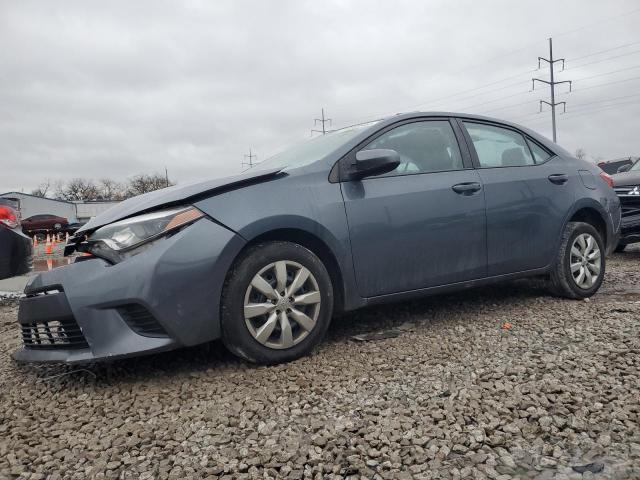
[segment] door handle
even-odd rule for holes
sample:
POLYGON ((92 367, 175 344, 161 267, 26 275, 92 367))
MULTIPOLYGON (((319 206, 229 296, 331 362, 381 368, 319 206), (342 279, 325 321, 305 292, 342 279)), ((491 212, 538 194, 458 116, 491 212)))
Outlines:
POLYGON ((566 184, 569 178, 566 174, 553 174, 548 177, 549 181, 555 184, 560 185, 566 184))
POLYGON ((451 187, 453 191, 459 194, 466 195, 472 195, 480 191, 482 187, 480 183, 474 182, 469 182, 465 183, 462 183, 454 185, 451 187))

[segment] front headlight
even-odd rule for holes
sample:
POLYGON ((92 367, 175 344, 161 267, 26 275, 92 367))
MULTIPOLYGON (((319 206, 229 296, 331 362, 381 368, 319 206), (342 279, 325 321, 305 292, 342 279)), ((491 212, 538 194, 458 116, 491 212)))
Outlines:
POLYGON ((102 244, 117 252, 128 250, 154 239, 165 235, 174 230, 203 217, 203 213, 194 207, 188 206, 158 211, 126 219, 104 226, 95 231, 88 239, 89 244, 97 245, 102 244))

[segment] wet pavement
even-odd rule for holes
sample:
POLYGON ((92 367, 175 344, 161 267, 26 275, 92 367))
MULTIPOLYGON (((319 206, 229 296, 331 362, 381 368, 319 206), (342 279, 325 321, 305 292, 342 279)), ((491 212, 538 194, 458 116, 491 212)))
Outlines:
POLYGON ((33 264, 33 272, 39 272, 48 271, 58 267, 68 265, 73 263, 75 257, 69 257, 49 256, 45 258, 34 259, 33 264))

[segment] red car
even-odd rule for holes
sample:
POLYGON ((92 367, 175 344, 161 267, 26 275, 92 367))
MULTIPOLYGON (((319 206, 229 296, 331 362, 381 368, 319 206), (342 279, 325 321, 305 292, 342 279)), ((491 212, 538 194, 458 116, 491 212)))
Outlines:
POLYGON ((10 204, 2 199, 0 199, 0 279, 2 279, 24 274, 30 272, 32 265, 32 248, 31 239, 25 235, 20 230, 20 221, 18 213, 10 204))
POLYGON ((22 229, 25 234, 30 235, 38 233, 51 233, 64 232, 68 226, 68 221, 66 218, 48 214, 38 214, 22 220, 22 229))

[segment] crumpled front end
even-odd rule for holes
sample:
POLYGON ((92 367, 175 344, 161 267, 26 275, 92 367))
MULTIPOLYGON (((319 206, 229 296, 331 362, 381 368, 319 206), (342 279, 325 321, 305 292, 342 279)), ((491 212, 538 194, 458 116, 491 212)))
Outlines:
POLYGON ((203 218, 171 236, 157 240, 141 253, 114 264, 101 258, 81 257, 73 264, 42 273, 32 279, 25 289, 25 297, 21 300, 18 315, 24 346, 14 354, 15 360, 33 362, 62 362, 71 363, 120 358, 164 351, 214 340, 220 336, 219 303, 221 291, 228 268, 244 244, 243 238, 207 218, 203 218))

